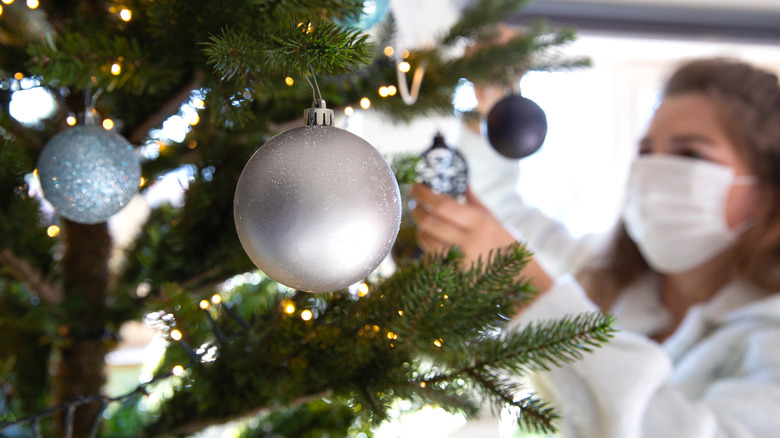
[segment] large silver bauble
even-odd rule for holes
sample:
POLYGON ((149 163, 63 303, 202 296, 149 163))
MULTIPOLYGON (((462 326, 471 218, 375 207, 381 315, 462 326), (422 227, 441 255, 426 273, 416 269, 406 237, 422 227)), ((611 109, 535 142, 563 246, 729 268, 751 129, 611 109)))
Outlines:
POLYGON ((275 281, 296 289, 314 292, 327 292, 344 288, 363 279, 379 265, 391 250, 400 227, 401 215, 401 199, 398 185, 391 169, 378 151, 363 139, 345 130, 329 126, 311 126, 307 125, 278 134, 258 149, 245 166, 238 181, 234 203, 234 213, 237 232, 244 249, 258 268, 275 281))
POLYGON ((72 127, 59 133, 50 139, 40 154, 37 164, 38 173, 44 196, 56 209, 59 215, 78 223, 91 224, 103 222, 123 208, 138 191, 141 172, 139 159, 129 142, 118 134, 94 125, 72 127))

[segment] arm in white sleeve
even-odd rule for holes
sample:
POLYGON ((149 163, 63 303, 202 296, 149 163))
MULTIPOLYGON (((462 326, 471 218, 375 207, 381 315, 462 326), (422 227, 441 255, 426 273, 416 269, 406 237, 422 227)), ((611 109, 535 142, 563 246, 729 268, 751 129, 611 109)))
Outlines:
MULTIPOLYGON (((699 394, 681 390, 679 382, 674 382, 675 366, 661 346, 645 337, 628 332, 619 332, 606 344, 573 363, 531 376, 531 382, 540 397, 558 409, 561 417, 559 425, 562 437, 637 438, 706 438, 735 437, 768 438, 780 435, 780 354, 772 353, 780 343, 780 327, 776 322, 768 329, 762 328, 761 323, 743 324, 732 330, 728 327, 707 337, 688 356, 687 360, 701 361, 715 372, 700 385, 699 394), (729 373, 734 375, 722 376, 718 373, 729 373)), ((565 315, 597 310, 573 278, 569 277, 560 280, 525 310, 513 323, 522 326, 531 321, 558 319, 565 315)))

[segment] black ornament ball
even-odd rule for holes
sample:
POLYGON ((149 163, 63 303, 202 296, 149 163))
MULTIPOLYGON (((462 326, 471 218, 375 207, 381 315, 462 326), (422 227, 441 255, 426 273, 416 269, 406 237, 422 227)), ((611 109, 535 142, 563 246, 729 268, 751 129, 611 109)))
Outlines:
POLYGON ((519 95, 509 95, 495 104, 488 113, 486 123, 488 140, 497 152, 507 158, 518 159, 526 157, 537 151, 544 142, 547 131, 547 122, 545 113, 535 102, 519 95))

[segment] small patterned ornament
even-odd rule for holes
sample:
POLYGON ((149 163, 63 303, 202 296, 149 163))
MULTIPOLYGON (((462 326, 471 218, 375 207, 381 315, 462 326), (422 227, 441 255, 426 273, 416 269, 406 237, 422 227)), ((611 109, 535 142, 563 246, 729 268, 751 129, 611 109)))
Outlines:
POLYGON ((75 222, 86 224, 93 224, 105 221, 124 207, 138 191, 141 172, 139 159, 131 144, 120 135, 96 125, 88 124, 70 128, 57 134, 48 141, 38 158, 37 169, 44 196, 55 208, 59 215, 75 222))
POLYGON ((535 102, 519 95, 513 94, 502 99, 493 106, 487 116, 487 136, 490 143, 499 154, 512 159, 520 159, 531 155, 541 147, 545 139, 547 131, 547 122, 545 113, 535 102))
POLYGON ((421 154, 422 159, 415 167, 418 177, 418 181, 427 185, 435 191, 457 199, 465 194, 468 184, 468 167, 466 161, 460 153, 446 144, 442 135, 437 132, 432 146, 421 154))
POLYGON ((307 125, 280 133, 261 146, 248 161, 239 178, 234 199, 234 217, 238 235, 245 251, 258 268, 275 281, 293 288, 313 292, 327 292, 342 289, 363 279, 383 261, 392 248, 400 227, 401 215, 401 200, 399 188, 391 168, 375 148, 358 136, 333 126, 333 111, 325 107, 325 101, 316 101, 315 107, 304 112, 307 125))

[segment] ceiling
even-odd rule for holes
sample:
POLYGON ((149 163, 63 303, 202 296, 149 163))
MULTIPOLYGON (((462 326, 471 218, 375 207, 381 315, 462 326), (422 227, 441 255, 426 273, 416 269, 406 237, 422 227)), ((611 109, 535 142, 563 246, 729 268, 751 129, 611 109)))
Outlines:
POLYGON ((509 22, 522 23, 532 18, 544 18, 551 23, 573 25, 582 33, 593 32, 643 36, 693 37, 699 39, 775 44, 780 43, 780 1, 776 0, 571 0, 534 0, 527 5, 509 22))

